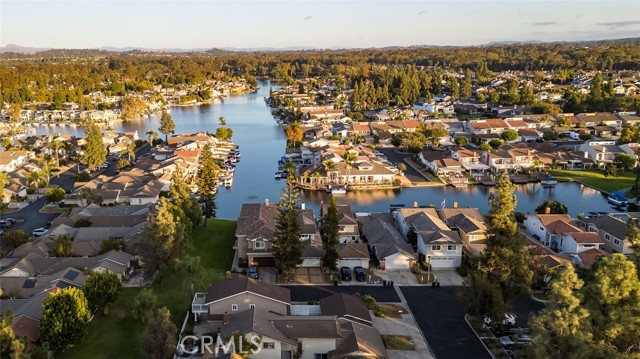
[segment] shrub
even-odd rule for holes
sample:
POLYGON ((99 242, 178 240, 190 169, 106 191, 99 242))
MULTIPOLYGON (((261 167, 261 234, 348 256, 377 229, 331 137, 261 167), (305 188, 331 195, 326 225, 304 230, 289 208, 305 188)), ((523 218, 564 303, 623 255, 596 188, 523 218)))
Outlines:
POLYGON ((91 177, 90 173, 86 171, 81 171, 77 176, 77 180, 80 182, 86 182, 90 180, 91 178, 91 177))
POLYGON ((16 248, 23 244, 27 242, 30 236, 25 232, 21 230, 12 230, 4 233, 3 242, 7 245, 11 247, 16 248))
POLYGON ((93 224, 92 223, 88 218, 79 218, 74 225, 75 228, 88 227, 89 227, 93 224))
POLYGON ((384 317, 384 316, 386 313, 384 307, 376 303, 373 307, 373 311, 375 316, 378 317, 384 317))
POLYGON ((367 308, 372 311, 377 304, 375 298, 374 298, 370 295, 366 295, 362 297, 363 302, 367 305, 367 308))
POLYGON ((517 210, 514 214, 514 216, 517 222, 522 224, 526 219, 526 217, 522 212, 518 211, 517 210))
POLYGON ((50 188, 46 190, 45 196, 46 200, 50 202, 58 202, 63 200, 66 194, 64 190, 62 188, 56 187, 54 188, 50 188))

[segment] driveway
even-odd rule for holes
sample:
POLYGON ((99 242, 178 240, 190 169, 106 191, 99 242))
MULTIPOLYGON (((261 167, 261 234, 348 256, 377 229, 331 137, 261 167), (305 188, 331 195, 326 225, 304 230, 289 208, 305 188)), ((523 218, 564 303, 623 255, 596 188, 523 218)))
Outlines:
POLYGON ((296 286, 283 286, 284 288, 288 288, 291 293, 291 302, 304 302, 313 301, 341 292, 349 294, 370 295, 374 297, 379 302, 392 302, 397 303, 401 301, 394 287, 372 286, 350 286, 346 285, 334 286, 313 286, 300 285, 296 286))
MULTIPOLYGON (((465 287, 445 287, 435 288, 420 286, 400 288, 412 313, 429 345, 438 359, 459 358, 483 358, 490 359, 491 357, 466 323, 464 319, 465 312, 463 304, 455 293, 465 287)), ((510 310, 517 315, 516 325, 526 326, 529 315, 540 310, 544 305, 524 295, 515 299, 510 310)))
POLYGON ((433 357, 416 323, 411 314, 402 314, 401 318, 381 317, 376 317, 375 315, 371 314, 373 325, 381 334, 410 336, 414 343, 416 351, 387 350, 390 359, 432 359, 433 357))

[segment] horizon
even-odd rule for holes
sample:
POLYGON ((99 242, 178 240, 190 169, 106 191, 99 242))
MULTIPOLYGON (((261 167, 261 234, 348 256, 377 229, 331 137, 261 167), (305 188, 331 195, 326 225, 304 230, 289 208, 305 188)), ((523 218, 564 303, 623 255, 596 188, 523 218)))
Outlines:
POLYGON ((640 14, 640 2, 636 1, 560 1, 430 1, 376 1, 350 0, 345 2, 327 1, 227 1, 215 0, 195 1, 139 0, 132 2, 118 1, 0 0, 0 46, 15 45, 28 48, 69 49, 137 48, 154 50, 263 49, 285 50, 292 49, 324 50, 424 46, 474 46, 508 42, 568 42, 634 38, 640 36, 640 19, 632 14, 640 14))

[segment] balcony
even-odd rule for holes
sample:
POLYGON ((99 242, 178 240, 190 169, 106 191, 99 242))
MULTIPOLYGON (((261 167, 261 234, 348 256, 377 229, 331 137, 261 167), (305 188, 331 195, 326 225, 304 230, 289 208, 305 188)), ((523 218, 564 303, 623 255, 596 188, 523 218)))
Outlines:
POLYGON ((205 304, 206 302, 206 293, 196 293, 194 296, 192 303, 192 312, 196 314, 204 314, 208 313, 209 309, 207 305, 205 304))

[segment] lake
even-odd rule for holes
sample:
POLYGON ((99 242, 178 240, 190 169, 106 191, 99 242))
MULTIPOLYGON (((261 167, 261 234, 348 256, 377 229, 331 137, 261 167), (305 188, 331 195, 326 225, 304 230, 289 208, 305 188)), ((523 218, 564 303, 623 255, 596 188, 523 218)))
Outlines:
MULTIPOLYGON (((269 92, 270 81, 260 81, 258 93, 230 96, 221 102, 208 105, 188 107, 174 107, 171 111, 176 127, 176 133, 186 133, 202 131, 214 132, 219 125, 218 117, 225 117, 227 125, 233 130, 233 142, 240 146, 241 160, 237 165, 232 189, 220 188, 217 196, 218 218, 236 219, 243 203, 270 201, 274 203, 278 201, 285 181, 274 180, 274 174, 277 170, 277 162, 284 153, 286 139, 281 129, 276 123, 264 101, 269 92)), ((476 207, 484 214, 488 209, 488 198, 493 189, 482 186, 472 186, 462 189, 447 187, 437 187, 351 192, 336 197, 339 204, 350 204, 355 212, 386 211, 390 204, 403 204, 410 208, 415 201, 420 205, 435 205, 439 207, 444 200, 449 208, 456 202, 461 207, 476 207)), ((561 201, 566 204, 572 216, 582 213, 603 211, 608 212, 620 212, 608 203, 605 195, 588 187, 573 183, 560 183, 554 188, 544 188, 539 184, 517 185, 517 210, 525 213, 531 212, 546 199, 561 201)), ((142 138, 149 129, 158 130, 159 116, 117 123, 113 129, 120 132, 137 130, 142 138)), ((330 200, 330 194, 323 192, 302 192, 301 198, 307 208, 313 208, 317 215, 320 204, 330 200)), ((37 134, 60 133, 82 136, 82 129, 66 127, 40 127, 35 128, 37 134)))

